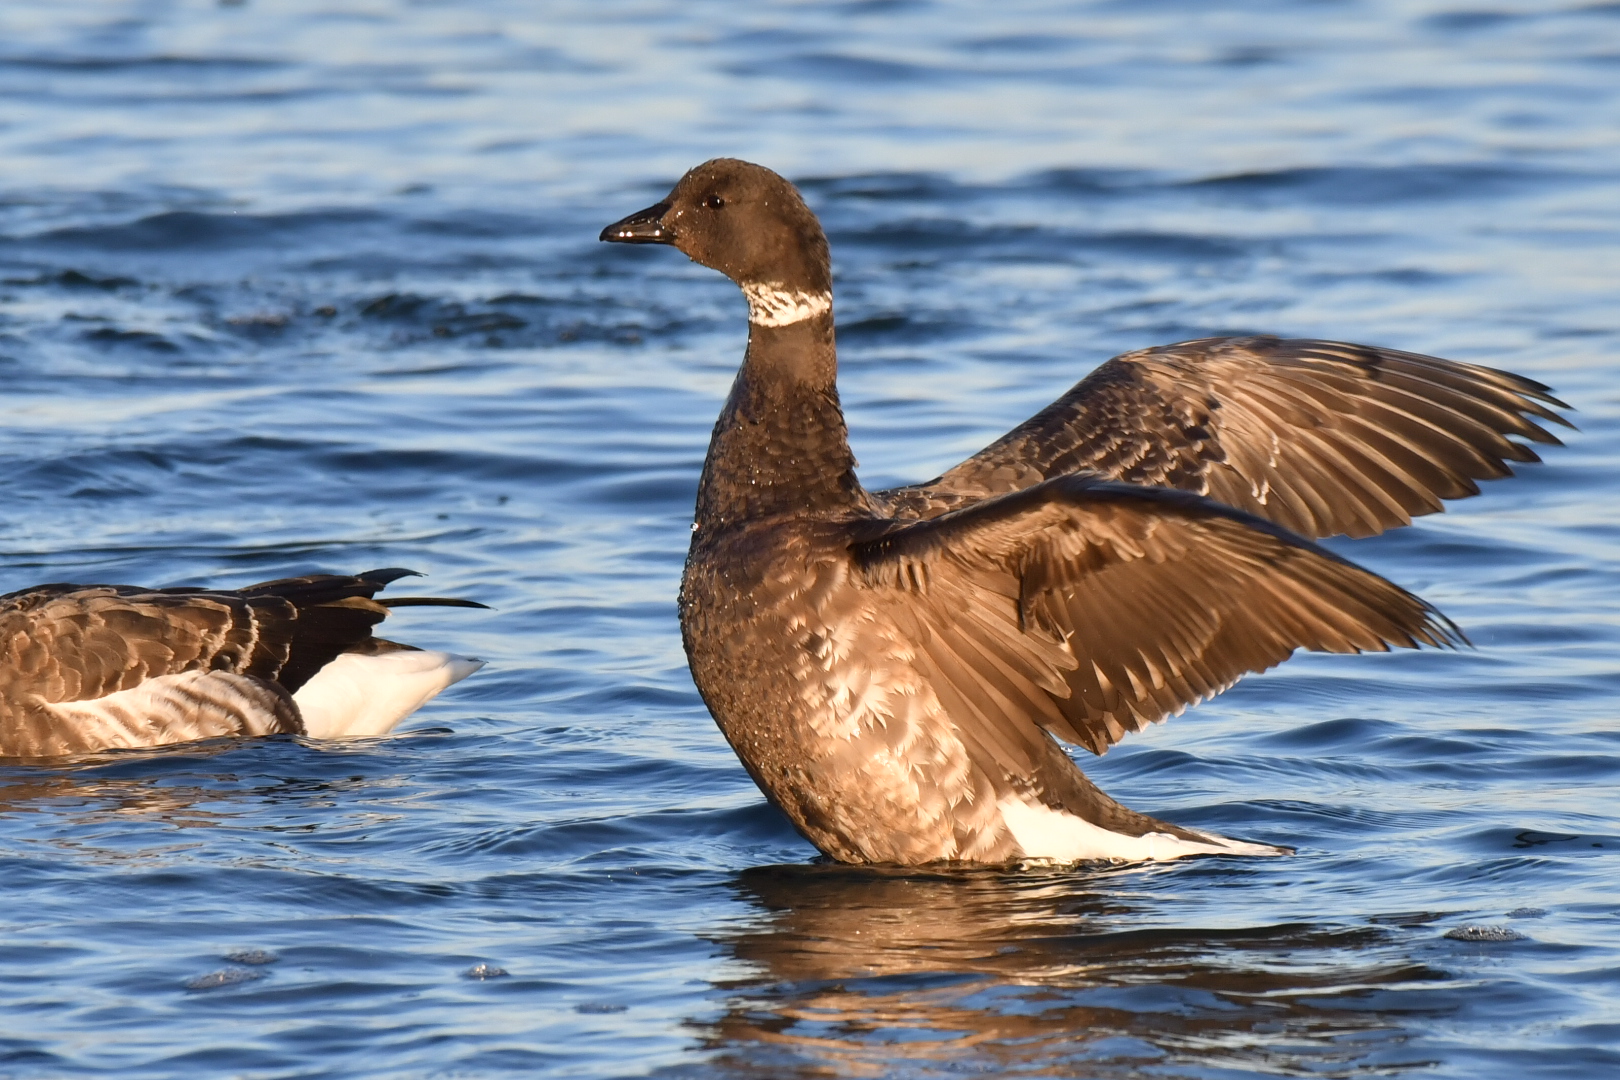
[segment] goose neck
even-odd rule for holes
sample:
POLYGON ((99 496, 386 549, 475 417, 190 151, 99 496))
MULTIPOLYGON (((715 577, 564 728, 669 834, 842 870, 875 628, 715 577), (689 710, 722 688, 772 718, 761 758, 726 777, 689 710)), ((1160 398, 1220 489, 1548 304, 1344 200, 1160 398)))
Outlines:
POLYGON ((781 515, 823 515, 860 506, 862 497, 836 387, 836 353, 830 309, 774 327, 751 321, 747 353, 714 430, 699 490, 696 521, 699 529, 781 515))

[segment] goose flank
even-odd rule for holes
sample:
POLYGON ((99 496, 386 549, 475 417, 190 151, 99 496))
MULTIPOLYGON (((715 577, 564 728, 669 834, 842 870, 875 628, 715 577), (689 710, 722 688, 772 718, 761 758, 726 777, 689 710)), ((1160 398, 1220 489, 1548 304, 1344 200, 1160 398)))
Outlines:
POLYGON ((1461 631, 1422 599, 1314 544, 1316 537, 1373 535, 1479 491, 1478 481, 1511 475, 1510 463, 1540 460, 1528 444, 1560 441, 1537 421, 1567 425, 1546 386, 1506 372, 1404 352, 1336 342, 1253 336, 1203 339, 1129 353, 1109 360, 1035 417, 931 482, 870 492, 858 481, 838 397, 829 246, 817 220, 792 184, 760 165, 719 158, 688 171, 665 199, 606 228, 602 241, 670 245, 740 285, 750 309, 746 355, 714 429, 704 467, 680 599, 681 628, 693 678, 718 725, 761 790, 821 852, 844 862, 896 864, 1168 859, 1200 854, 1281 854, 1288 850, 1173 825, 1121 806, 1091 783, 1060 744, 1074 743, 1094 753, 1304 649, 1341 653, 1462 644, 1461 631))

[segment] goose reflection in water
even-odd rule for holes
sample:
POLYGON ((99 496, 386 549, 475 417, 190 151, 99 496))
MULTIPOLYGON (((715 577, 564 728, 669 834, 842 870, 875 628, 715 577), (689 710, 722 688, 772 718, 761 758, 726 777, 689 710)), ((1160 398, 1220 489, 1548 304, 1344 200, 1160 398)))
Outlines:
MULTIPOLYGON (((209 809, 208 804, 234 798, 238 793, 191 785, 154 785, 148 778, 110 777, 89 773, 30 774, 19 770, 0 775, 0 813, 12 814, 31 811, 59 811, 70 806, 81 823, 87 819, 109 815, 154 818, 177 828, 213 827, 232 815, 209 809)), ((85 845, 62 838, 57 841, 77 848, 85 845)))
POLYGON ((1429 988, 1446 975, 1406 955, 1395 931, 1376 926, 1330 928, 1297 923, 1232 929, 1140 926, 1144 915, 1130 906, 1127 870, 1085 876, 985 872, 938 874, 815 866, 763 868, 742 873, 736 887, 765 917, 717 940, 750 973, 716 987, 729 996, 723 1016, 701 1026, 702 1044, 715 1054, 699 1072, 730 1077, 1069 1076, 1205 1075, 1220 1070, 1340 1074, 1370 1065, 1411 1067, 1424 1063, 1389 1040, 1415 1014, 1444 1008, 1429 988))
MULTIPOLYGON (((347 816, 329 817, 343 795, 386 787, 392 782, 359 776, 277 777, 263 775, 253 759, 242 757, 238 740, 222 739, 191 745, 184 751, 121 750, 79 756, 48 772, 29 765, 0 765, 0 813, 12 818, 14 835, 27 835, 25 824, 34 814, 49 832, 39 837, 52 845, 123 862, 161 853, 170 830, 240 826, 255 834, 339 830, 349 823, 347 816), (114 827, 121 821, 142 826, 126 834, 114 827), (73 829, 65 834, 58 827, 63 819, 73 822, 73 829), (309 821, 308 814, 327 815, 309 821), (278 806, 285 819, 276 821, 278 806)), ((373 810, 365 819, 373 824, 385 817, 373 810)))

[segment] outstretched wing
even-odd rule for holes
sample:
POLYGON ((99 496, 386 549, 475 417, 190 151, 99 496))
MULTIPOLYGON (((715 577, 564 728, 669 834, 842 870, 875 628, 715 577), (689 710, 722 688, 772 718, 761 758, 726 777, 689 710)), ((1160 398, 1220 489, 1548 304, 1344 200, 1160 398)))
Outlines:
POLYGON ((905 612, 919 668, 964 738, 1020 776, 1039 747, 1039 727, 1100 754, 1124 735, 1222 690, 1244 674, 1272 667, 1300 648, 1343 653, 1461 642, 1457 629, 1422 599, 1271 523, 1186 492, 1122 484, 1083 474, 1064 476, 927 520, 907 523, 852 545, 853 561, 870 589, 892 594, 884 609, 905 612))
POLYGON ((1551 445, 1560 441, 1535 420, 1571 426, 1548 407, 1568 408, 1538 382, 1493 369, 1404 352, 1336 342, 1248 337, 1203 339, 1125 354, 1102 365, 1058 400, 990 446, 929 483, 875 493, 880 503, 899 516, 924 518, 1067 473, 1090 469, 1116 480, 1191 491, 1267 519, 1308 537, 1372 535, 1442 508, 1442 500, 1478 494, 1477 481, 1510 475, 1509 462, 1538 462, 1535 451, 1510 437, 1551 445))

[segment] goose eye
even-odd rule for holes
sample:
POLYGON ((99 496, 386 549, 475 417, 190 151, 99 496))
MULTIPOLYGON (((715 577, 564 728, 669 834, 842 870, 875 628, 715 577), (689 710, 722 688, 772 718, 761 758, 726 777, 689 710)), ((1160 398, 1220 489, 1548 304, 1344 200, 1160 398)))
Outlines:
POLYGON ((703 205, 710 209, 721 209, 725 204, 724 199, 720 196, 711 194, 704 199, 703 205))

